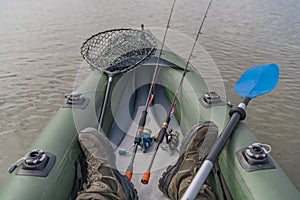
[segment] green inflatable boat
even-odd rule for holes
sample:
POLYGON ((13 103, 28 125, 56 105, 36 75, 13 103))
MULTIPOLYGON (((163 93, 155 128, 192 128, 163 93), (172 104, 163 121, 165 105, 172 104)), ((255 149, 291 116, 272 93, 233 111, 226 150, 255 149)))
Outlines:
POLYGON ((234 90, 245 99, 237 108, 216 91, 212 91, 207 83, 212 77, 204 77, 205 73, 197 68, 198 63, 187 59, 164 46, 149 31, 129 29, 116 29, 99 33, 88 39, 83 45, 81 52, 84 58, 91 66, 93 70, 86 80, 75 90, 66 97, 66 101, 34 142, 27 153, 8 170, 10 174, 0 191, 0 200, 64 200, 75 199, 85 180, 85 159, 78 141, 78 133, 82 130, 89 127, 97 129, 105 134, 114 148, 117 160, 116 164, 119 171, 131 177, 140 199, 167 199, 158 188, 159 179, 168 165, 175 163, 179 156, 179 149, 182 141, 193 127, 209 122, 215 124, 218 128, 218 133, 214 139, 216 143, 211 149, 204 166, 196 180, 191 183, 191 191, 195 191, 201 178, 207 178, 203 174, 207 173, 218 199, 229 199, 244 200, 248 199, 265 200, 300 199, 299 192, 269 154, 271 150, 269 145, 261 144, 241 119, 245 118, 245 109, 249 100, 272 89, 276 85, 278 74, 268 74, 266 84, 259 84, 266 76, 265 68, 278 68, 273 64, 268 64, 248 70, 238 81, 234 90), (147 175, 151 174, 151 179, 144 180, 145 170, 147 175), (212 169, 207 166, 214 162, 212 169), (135 161, 130 165, 132 156, 135 161), (142 184, 141 179, 148 185, 142 184))

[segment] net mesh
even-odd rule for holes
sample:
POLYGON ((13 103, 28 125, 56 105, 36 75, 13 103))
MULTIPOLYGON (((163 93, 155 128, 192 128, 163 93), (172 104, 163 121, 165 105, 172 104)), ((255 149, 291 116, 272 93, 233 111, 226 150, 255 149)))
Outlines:
POLYGON ((106 70, 112 72, 125 70, 129 67, 139 64, 151 55, 155 50, 156 44, 156 40, 151 34, 141 30, 127 29, 116 29, 102 32, 101 32, 93 36, 86 40, 81 48, 81 53, 83 57, 91 66, 93 68, 100 70, 106 70))

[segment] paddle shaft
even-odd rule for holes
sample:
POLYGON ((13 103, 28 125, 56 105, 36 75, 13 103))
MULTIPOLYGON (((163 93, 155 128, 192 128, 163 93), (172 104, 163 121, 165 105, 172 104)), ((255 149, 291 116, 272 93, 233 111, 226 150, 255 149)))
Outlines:
MULTIPOLYGON (((198 171, 192 181, 181 200, 190 200, 195 199, 201 187, 204 183, 213 167, 213 164, 220 154, 229 138, 233 132, 234 129, 239 122, 241 118, 241 114, 238 112, 234 112, 231 117, 229 121, 216 142, 211 149, 211 152, 210 152, 198 171)), ((250 100, 250 98, 246 97, 242 100, 244 101, 238 105, 238 108, 241 109, 245 110, 250 100)))

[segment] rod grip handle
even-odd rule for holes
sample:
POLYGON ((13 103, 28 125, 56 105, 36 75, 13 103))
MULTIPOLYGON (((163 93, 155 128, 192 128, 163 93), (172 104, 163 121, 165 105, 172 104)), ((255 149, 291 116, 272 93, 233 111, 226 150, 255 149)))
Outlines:
POLYGON ((161 127, 160 133, 159 131, 158 138, 157 139, 158 143, 162 143, 163 140, 166 134, 167 130, 166 129, 168 128, 164 127, 162 129, 161 127))
POLYGON ((143 128, 145 126, 146 120, 147 112, 145 109, 143 112, 142 110, 142 114, 141 117, 139 121, 139 128, 143 128))
POLYGON ((132 172, 128 171, 127 170, 125 174, 129 180, 130 182, 132 178, 132 172))
POLYGON ((145 173, 144 171, 144 174, 141 180, 141 183, 146 184, 150 183, 149 182, 150 176, 150 171, 146 171, 145 173))

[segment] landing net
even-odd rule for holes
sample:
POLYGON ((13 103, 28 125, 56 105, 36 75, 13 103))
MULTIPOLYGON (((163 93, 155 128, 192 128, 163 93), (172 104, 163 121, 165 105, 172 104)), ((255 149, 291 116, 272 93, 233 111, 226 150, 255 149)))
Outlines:
POLYGON ((133 66, 137 65, 146 60, 149 56, 155 52, 156 42, 155 38, 149 33, 142 30, 126 29, 115 29, 102 32, 95 35, 86 40, 81 48, 81 53, 84 59, 90 64, 92 68, 102 71, 105 70, 110 72, 119 71, 125 71, 133 66))

